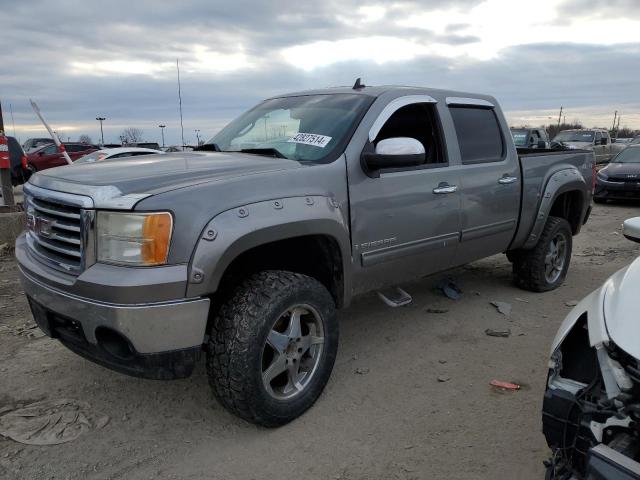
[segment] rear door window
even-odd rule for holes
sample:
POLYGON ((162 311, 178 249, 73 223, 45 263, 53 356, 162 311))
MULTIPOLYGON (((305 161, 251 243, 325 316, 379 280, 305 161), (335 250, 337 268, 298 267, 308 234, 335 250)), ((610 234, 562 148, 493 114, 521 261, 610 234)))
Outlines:
POLYGON ((504 154, 504 142, 498 120, 493 109, 463 106, 452 106, 450 110, 457 136, 463 164, 471 164, 502 161, 504 154))

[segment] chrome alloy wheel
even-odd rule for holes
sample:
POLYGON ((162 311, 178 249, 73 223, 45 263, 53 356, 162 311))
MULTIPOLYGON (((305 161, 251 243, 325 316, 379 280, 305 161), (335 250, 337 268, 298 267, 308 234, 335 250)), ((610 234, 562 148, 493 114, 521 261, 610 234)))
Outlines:
POLYGON ((322 356, 325 337, 323 323, 319 313, 312 307, 308 305, 294 305, 281 314, 272 327, 268 335, 262 351, 262 374, 263 384, 267 392, 274 398, 280 400, 289 400, 301 394, 310 383, 316 372, 322 356))
POLYGON ((557 233, 550 242, 545 258, 545 278, 548 283, 551 284, 555 283, 560 277, 564 268, 566 260, 567 245, 567 241, 565 237, 562 233, 557 233))

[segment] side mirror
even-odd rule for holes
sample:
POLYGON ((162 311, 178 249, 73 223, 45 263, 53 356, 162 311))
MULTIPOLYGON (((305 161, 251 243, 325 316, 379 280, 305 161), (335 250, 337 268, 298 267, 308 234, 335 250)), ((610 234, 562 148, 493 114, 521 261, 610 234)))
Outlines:
POLYGON ((617 139, 616 138, 612 138, 611 141, 611 143, 616 143, 617 141, 617 139))
POLYGON ((38 154, 39 156, 43 156, 45 154, 43 153, 45 152, 42 151, 38 152, 38 154))
POLYGON ((640 243, 640 217, 636 217, 625 220, 623 224, 623 235, 628 239, 635 242, 640 243))
POLYGON ((545 149, 546 147, 546 142, 543 140, 539 140, 537 143, 537 148, 540 149, 545 149))
POLYGON ((417 166, 423 164, 426 158, 425 148, 422 143, 413 138, 405 137, 394 137, 379 141, 375 149, 375 153, 364 153, 364 160, 367 167, 371 170, 378 170, 388 168, 399 168, 417 166))

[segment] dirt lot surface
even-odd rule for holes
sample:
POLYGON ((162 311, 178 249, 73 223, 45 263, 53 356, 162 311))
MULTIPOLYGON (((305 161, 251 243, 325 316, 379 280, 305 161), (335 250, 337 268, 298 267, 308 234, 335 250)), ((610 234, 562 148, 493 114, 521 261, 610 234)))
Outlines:
POLYGON ((575 240, 573 261, 565 286, 551 293, 535 294, 516 289, 510 281, 510 265, 503 256, 496 256, 448 273, 465 292, 462 298, 454 302, 433 289, 440 278, 430 277, 403 287, 415 297, 411 305, 395 310, 384 306, 373 294, 361 298, 341 314, 341 345, 333 376, 319 401, 305 416, 282 428, 269 430, 252 426, 228 414, 212 398, 202 364, 191 379, 169 382, 150 381, 126 377, 95 365, 66 350, 57 341, 38 336, 19 285, 15 263, 9 255, 0 259, 0 409, 41 400, 67 398, 87 401, 95 412, 110 416, 109 423, 69 443, 50 446, 28 446, 0 437, 0 479, 146 479, 150 478, 221 479, 304 478, 353 479, 416 479, 543 478, 542 462, 548 454, 541 430, 540 412, 549 344, 572 302, 580 299, 640 253, 640 247, 622 238, 620 226, 623 219, 640 214, 637 204, 596 206, 589 223, 575 240), (508 393, 495 391, 488 383, 493 379, 519 382, 523 390, 508 393), (499 314, 490 301, 508 302, 513 306, 510 316, 499 314), (488 328, 512 330, 509 338, 488 337, 484 332, 488 328))

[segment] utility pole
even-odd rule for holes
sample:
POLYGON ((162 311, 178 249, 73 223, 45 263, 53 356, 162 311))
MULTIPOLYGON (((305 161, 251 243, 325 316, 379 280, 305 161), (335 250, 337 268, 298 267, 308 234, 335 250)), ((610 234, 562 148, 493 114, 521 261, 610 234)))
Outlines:
POLYGON ((167 126, 163 124, 161 124, 157 126, 161 129, 162 141, 162 147, 165 148, 164 130, 164 128, 167 126))
POLYGON ((8 148, 8 142, 5 135, 1 104, 0 105, 0 186, 2 195, 2 199, 5 206, 13 206, 14 202, 13 189, 11 181, 10 155, 8 148))
POLYGON ((185 143, 184 138, 183 115, 182 110, 181 85, 180 80, 179 59, 176 59, 177 74, 178 86, 179 110, 180 114, 181 136, 182 144, 182 151, 184 151, 184 147, 185 143))
POLYGON ((200 146, 200 139, 199 134, 200 130, 199 129, 195 129, 196 136, 197 142, 196 146, 200 146))
POLYGON ((104 146, 103 124, 103 121, 107 119, 104 117, 96 117, 96 120, 99 121, 100 125, 101 137, 101 145, 104 146))
POLYGON ((617 117, 618 111, 616 110, 614 114, 614 118, 612 127, 612 131, 616 130, 615 129, 617 117))
POLYGON ((561 106, 559 115, 558 120, 558 124, 557 129, 559 133, 560 130, 560 126, 562 118, 563 112, 563 106, 561 106))

